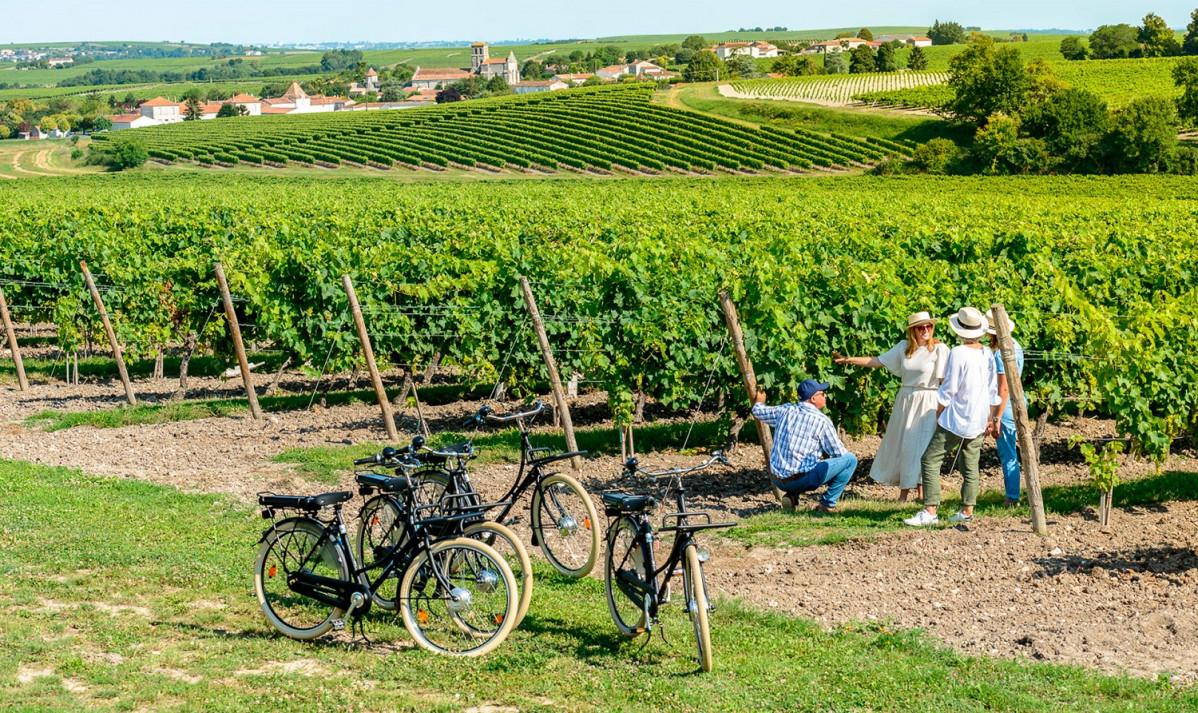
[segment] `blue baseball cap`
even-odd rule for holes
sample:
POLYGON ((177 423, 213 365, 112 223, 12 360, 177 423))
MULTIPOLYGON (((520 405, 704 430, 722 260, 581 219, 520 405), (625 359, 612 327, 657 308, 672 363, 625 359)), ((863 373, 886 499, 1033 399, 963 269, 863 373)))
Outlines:
POLYGON ((821 382, 811 379, 806 379, 798 385, 797 393, 800 401, 806 401, 810 399, 818 392, 827 390, 831 384, 827 382, 821 382))

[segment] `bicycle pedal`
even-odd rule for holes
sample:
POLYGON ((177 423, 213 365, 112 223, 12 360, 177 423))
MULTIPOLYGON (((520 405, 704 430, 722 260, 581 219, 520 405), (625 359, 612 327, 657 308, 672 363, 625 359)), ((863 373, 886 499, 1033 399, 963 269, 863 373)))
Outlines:
POLYGON ((509 527, 516 524, 520 523, 523 519, 519 516, 511 518, 503 523, 503 525, 509 527))
POLYGON ((333 629, 336 631, 343 631, 345 628, 345 620, 340 618, 333 620, 333 629))

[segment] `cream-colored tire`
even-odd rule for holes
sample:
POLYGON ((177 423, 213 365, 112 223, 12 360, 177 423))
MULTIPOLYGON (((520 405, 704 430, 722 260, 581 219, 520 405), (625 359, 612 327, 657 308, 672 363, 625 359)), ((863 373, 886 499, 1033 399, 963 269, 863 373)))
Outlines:
POLYGON ((531 524, 536 541, 551 564, 564 575, 576 578, 584 577, 592 571, 599 553, 600 543, 597 514, 588 493, 576 479, 563 474, 553 474, 543 480, 533 494, 531 524))
POLYGON ((463 536, 478 539, 489 546, 506 559, 515 579, 519 594, 517 614, 513 623, 513 628, 519 627, 529 609, 533 586, 533 572, 530 558, 526 549, 514 532, 500 523, 487 521, 468 526, 464 531, 463 536))

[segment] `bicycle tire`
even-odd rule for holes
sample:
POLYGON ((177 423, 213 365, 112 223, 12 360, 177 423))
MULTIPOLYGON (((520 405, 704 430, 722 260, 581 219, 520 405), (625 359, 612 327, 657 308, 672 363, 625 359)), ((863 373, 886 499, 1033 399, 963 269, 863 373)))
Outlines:
POLYGON ((485 521, 465 527, 463 536, 478 539, 506 558, 514 576, 518 593, 518 606, 513 628, 519 628, 530 606, 533 586, 533 570, 527 550, 513 531, 498 522, 485 521), (505 550, 495 546, 497 539, 503 539, 506 547, 512 549, 512 554, 508 555, 505 550))
POLYGON ((610 614, 621 634, 631 638, 646 632, 646 618, 645 611, 618 587, 616 582, 617 568, 631 560, 632 568, 641 579, 645 578, 643 556, 637 551, 637 528, 630 518, 622 516, 613 524, 608 533, 605 560, 605 580, 606 596, 610 614))
POLYGON ((600 544, 597 513, 588 493, 576 479, 563 474, 553 474, 541 481, 534 491, 531 506, 531 524, 537 543, 551 564, 564 575, 575 578, 584 577, 592 571, 598 555, 600 544), (543 527, 547 514, 552 522, 552 527, 543 527), (581 502, 568 503, 572 499, 581 502))
POLYGON ((452 492, 451 487, 454 481, 449 472, 441 468, 427 467, 411 474, 410 478, 416 485, 413 492, 418 505, 429 505, 438 503, 445 494, 452 492))
MULTIPOLYGON (((374 564, 380 548, 396 549, 402 547, 406 541, 406 531, 400 521, 403 513, 394 498, 388 495, 377 495, 366 502, 359 512, 357 533, 355 539, 355 553, 359 567, 364 568, 374 564)), ((387 611, 393 611, 397 608, 395 593, 398 589, 397 585, 393 592, 387 583, 376 588, 373 597, 374 604, 387 611)), ((378 569, 366 572, 367 578, 373 587, 381 573, 378 569)), ((401 570, 393 569, 390 576, 395 579, 399 579, 401 570)))
MULTIPOLYGON (((335 620, 344 616, 344 610, 336 606, 320 602, 291 591, 286 582, 289 574, 302 569, 308 554, 324 532, 324 526, 316 520, 296 519, 282 522, 264 538, 255 565, 255 594, 268 621, 276 630, 293 639, 310 640, 322 636, 332 628, 335 620)), ((321 550, 318 563, 309 568, 316 574, 348 581, 350 576, 349 568, 340 551, 331 541, 326 541, 321 550)))
POLYGON ((517 605, 514 577, 504 558, 488 546, 470 538, 455 538, 438 542, 416 556, 405 572, 400 585, 399 607, 405 627, 419 646, 433 652, 453 656, 481 656, 491 651, 505 639, 513 627, 517 605), (443 592, 434 574, 433 567, 455 567, 458 556, 470 565, 477 563, 487 568, 487 572, 457 570, 454 581, 455 588, 469 589, 468 610, 451 611, 449 595, 443 592), (494 589, 478 586, 482 581, 480 574, 495 574, 494 581, 486 580, 494 589))
POLYGON ((696 545, 690 544, 686 546, 684 562, 685 595, 695 634, 700 669, 705 672, 711 671, 714 663, 710 637, 709 604, 702 567, 702 563, 699 559, 696 545))

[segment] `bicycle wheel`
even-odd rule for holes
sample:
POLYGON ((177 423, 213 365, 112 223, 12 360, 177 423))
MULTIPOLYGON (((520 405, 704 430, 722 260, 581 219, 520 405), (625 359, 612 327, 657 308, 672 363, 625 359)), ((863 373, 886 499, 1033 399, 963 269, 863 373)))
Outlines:
POLYGON ((709 603, 706 590, 706 585, 701 563, 698 556, 696 545, 690 544, 685 549, 684 586, 687 607, 694 629, 700 667, 705 672, 709 672, 714 664, 710 638, 709 619, 709 603))
MULTIPOLYGON (((402 547, 408 541, 400 507, 391 496, 381 495, 370 499, 359 512, 359 524, 355 545, 355 553, 360 567, 367 567, 402 547)), ((379 586, 373 596, 374 603, 384 610, 393 611, 396 607, 396 596, 401 569, 393 569, 388 576, 390 580, 379 586)), ((366 575, 372 586, 383 571, 379 569, 367 571, 366 575)))
POLYGON ((538 544, 552 565, 564 575, 577 578, 585 576, 593 569, 599 550, 598 520, 594 506, 583 486, 570 476, 555 474, 544 479, 534 491, 531 506, 531 525, 538 544))
POLYGON ((530 559, 526 549, 515 534, 508 528, 496 522, 487 521, 468 526, 463 532, 463 536, 478 540, 491 547, 505 559, 514 576, 518 595, 518 606, 513 628, 519 627, 528 610, 531 599, 533 583, 533 573, 530 559))
POLYGON ((609 610, 613 620, 622 634, 631 638, 645 632, 646 616, 644 608, 628 594, 621 590, 618 581, 618 572, 623 571, 633 572, 639 580, 646 581, 644 562, 638 540, 638 534, 635 525, 629 518, 620 517, 608 532, 605 562, 605 575, 606 593, 609 610))
POLYGON ((516 589, 512 572, 501 555, 480 542, 465 537, 439 541, 415 558, 404 574, 400 587, 400 609, 405 627, 419 645, 431 651, 454 656, 479 656, 492 650, 505 639, 512 628, 517 607, 516 589), (437 574, 448 580, 450 588, 447 592, 437 574))
POLYGON ((410 476, 414 483, 413 494, 418 505, 427 505, 439 503, 444 495, 450 491, 452 479, 449 473, 442 469, 436 468, 428 468, 414 473, 410 476))
POLYGON ((343 617, 344 611, 337 607, 294 592, 287 583, 290 575, 305 569, 318 576, 347 580, 350 576, 348 567, 339 551, 328 538, 318 549, 316 546, 324 531, 323 525, 313 520, 291 520, 280 523, 276 529, 267 535, 260 549, 255 566, 255 592, 267 620, 280 632, 294 639, 309 640, 324 635, 333 625, 333 620, 343 617))

